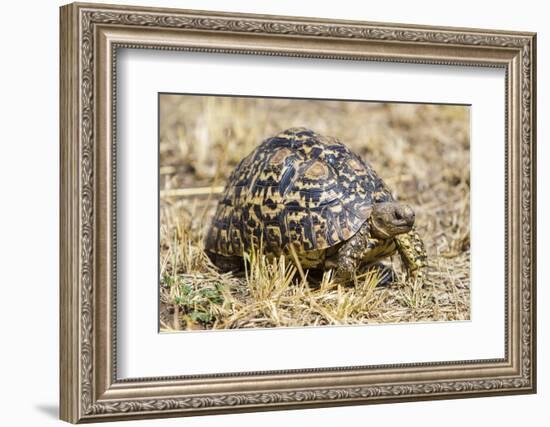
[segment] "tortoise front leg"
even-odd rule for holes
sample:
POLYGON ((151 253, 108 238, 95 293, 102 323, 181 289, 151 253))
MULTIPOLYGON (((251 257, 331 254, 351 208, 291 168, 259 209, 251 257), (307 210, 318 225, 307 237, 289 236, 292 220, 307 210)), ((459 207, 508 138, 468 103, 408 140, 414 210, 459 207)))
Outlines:
POLYGON ((352 280, 358 268, 363 262, 366 253, 370 251, 374 246, 374 242, 369 237, 369 230, 368 225, 366 222, 356 234, 341 246, 336 257, 336 276, 346 280, 352 280))
POLYGON ((398 251, 406 267, 408 277, 414 280, 418 280, 422 282, 424 278, 424 268, 427 264, 427 257, 423 241, 417 233, 414 227, 410 232, 396 236, 395 239, 398 251))

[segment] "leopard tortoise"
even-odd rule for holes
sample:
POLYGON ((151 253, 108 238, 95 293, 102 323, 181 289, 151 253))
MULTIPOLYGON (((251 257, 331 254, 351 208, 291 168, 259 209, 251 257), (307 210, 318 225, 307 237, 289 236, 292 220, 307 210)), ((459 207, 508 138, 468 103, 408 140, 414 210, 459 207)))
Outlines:
POLYGON ((419 278, 426 261, 424 245, 414 228, 415 213, 411 207, 395 200, 387 186, 371 167, 335 138, 323 136, 307 128, 290 128, 273 137, 267 139, 239 163, 230 176, 205 239, 205 249, 215 264, 222 270, 232 270, 242 264, 243 253, 261 247, 267 256, 278 256, 282 254, 290 259, 297 258, 304 269, 335 269, 337 276, 347 279, 352 278, 358 268, 367 267, 398 251, 410 278, 419 278))

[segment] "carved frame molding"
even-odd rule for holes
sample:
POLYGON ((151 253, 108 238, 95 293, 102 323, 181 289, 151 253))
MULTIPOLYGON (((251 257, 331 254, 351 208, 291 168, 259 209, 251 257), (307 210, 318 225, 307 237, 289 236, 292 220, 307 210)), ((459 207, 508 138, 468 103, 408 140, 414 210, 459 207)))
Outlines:
POLYGON ((535 292, 536 263, 535 106, 535 34, 525 33, 312 19, 88 4, 73 4, 61 7, 61 120, 61 298, 61 419, 74 422, 200 414, 474 396, 507 393, 533 393, 536 387, 535 292), (116 201, 114 137, 116 126, 116 51, 121 47, 309 57, 319 58, 501 67, 507 69, 506 192, 507 204, 506 255, 507 261, 506 358, 495 360, 287 371, 201 376, 186 378, 148 378, 123 381, 116 379, 116 256, 116 201), (289 379, 298 386, 288 387, 289 379))

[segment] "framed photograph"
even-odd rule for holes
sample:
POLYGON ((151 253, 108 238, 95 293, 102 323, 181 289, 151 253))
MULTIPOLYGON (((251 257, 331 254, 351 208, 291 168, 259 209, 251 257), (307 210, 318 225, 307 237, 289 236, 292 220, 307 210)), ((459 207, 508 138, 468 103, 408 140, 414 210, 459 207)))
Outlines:
POLYGON ((531 33, 87 4, 70 4, 61 8, 60 132, 61 136, 61 215, 60 352, 61 418, 71 423, 528 393, 536 392, 536 159, 535 128, 536 36, 531 33))

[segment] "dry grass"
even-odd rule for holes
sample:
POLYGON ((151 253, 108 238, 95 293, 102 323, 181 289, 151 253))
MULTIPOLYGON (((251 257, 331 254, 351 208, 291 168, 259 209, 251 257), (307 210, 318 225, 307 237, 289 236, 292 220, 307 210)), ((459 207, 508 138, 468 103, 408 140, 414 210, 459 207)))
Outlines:
POLYGON ((239 98, 163 95, 161 99, 160 157, 161 161, 161 236, 160 253, 161 275, 161 329, 165 331, 199 329, 304 326, 392 322, 469 320, 470 302, 470 269, 469 108, 458 106, 239 98), (392 189, 399 200, 411 204, 416 210, 418 231, 425 241, 429 259, 425 283, 406 282, 398 257, 393 257, 392 264, 397 273, 397 280, 389 285, 379 285, 380 277, 372 271, 361 274, 353 284, 337 283, 329 272, 313 281, 299 266, 283 258, 269 260, 257 249, 248 254, 246 271, 239 275, 221 274, 212 264, 202 249, 202 239, 215 208, 220 188, 238 162, 265 138, 291 126, 305 126, 340 139, 372 165, 392 189))

